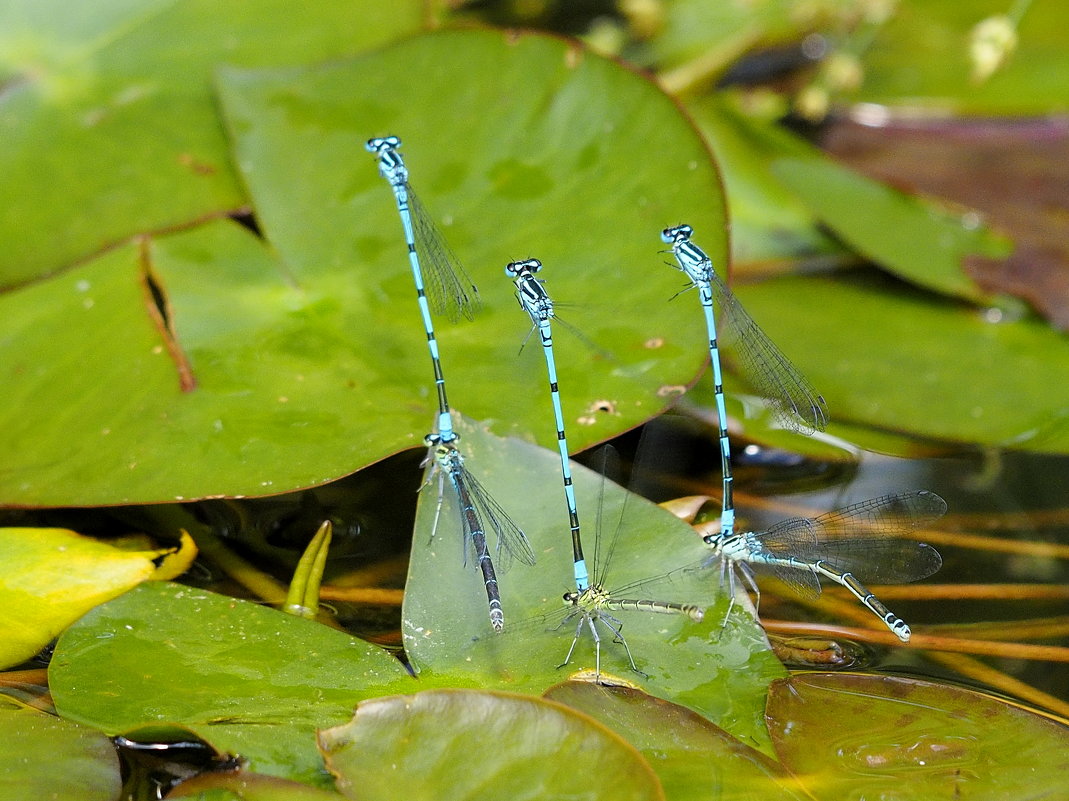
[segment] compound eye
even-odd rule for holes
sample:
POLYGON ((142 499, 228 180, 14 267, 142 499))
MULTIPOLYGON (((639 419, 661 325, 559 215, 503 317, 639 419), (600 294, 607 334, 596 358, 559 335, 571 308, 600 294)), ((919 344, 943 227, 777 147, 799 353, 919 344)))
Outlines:
POLYGON ((369 139, 366 143, 366 149, 372 152, 379 153, 385 150, 398 148, 401 144, 399 138, 391 135, 386 137, 376 137, 369 139))

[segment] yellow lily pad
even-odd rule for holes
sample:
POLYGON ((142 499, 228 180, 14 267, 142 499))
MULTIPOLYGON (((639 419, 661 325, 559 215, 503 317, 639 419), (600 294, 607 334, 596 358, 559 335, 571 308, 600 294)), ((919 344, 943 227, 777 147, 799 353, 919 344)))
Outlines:
POLYGON ((151 550, 129 551, 67 529, 49 528, 0 528, 0 562, 7 567, 0 579, 0 626, 7 634, 0 641, 0 668, 18 664, 39 651, 68 626, 92 608, 117 596, 148 579, 169 577, 177 568, 182 573, 195 554, 195 547, 186 535, 182 547, 151 550))

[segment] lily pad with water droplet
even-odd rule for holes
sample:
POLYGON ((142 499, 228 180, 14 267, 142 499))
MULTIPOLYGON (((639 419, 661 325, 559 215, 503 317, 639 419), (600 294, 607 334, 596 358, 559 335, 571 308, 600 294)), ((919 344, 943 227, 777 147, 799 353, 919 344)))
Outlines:
POLYGON ((220 751, 242 755, 251 770, 330 786, 312 738, 315 730, 347 719, 354 705, 367 696, 414 686, 399 661, 378 647, 313 622, 244 601, 164 582, 154 582, 140 587, 89 612, 60 636, 49 671, 49 682, 58 712, 66 719, 78 721, 113 734, 164 724, 182 725, 220 751))

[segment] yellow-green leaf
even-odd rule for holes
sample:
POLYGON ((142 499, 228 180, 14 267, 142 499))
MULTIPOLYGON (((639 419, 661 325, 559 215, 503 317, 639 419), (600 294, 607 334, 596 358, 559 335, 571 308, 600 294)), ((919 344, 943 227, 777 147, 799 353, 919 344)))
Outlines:
POLYGON ((36 528, 2 528, 0 532, 0 563, 6 567, 0 579, 0 627, 6 633, 0 640, 0 666, 8 666, 20 663, 34 654, 87 611, 152 577, 156 569, 153 560, 170 553, 172 549, 134 552, 126 551, 66 529, 36 528))

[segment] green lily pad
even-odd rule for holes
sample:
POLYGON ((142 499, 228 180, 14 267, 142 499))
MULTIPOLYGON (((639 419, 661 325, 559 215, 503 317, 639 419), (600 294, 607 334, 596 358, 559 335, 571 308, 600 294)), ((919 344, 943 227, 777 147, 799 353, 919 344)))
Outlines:
POLYGON ((340 794, 272 776, 250 773, 243 770, 236 773, 205 773, 181 783, 167 794, 168 801, 176 801, 180 799, 191 799, 195 801, 340 801, 345 797, 340 794))
POLYGON ((92 3, 92 13, 55 0, 5 0, 0 6, 0 76, 5 83, 0 100, 0 124, 4 145, 0 150, 0 169, 10 201, 0 205, 0 286, 11 286, 55 271, 138 232, 168 228, 241 207, 247 200, 232 169, 211 86, 210 73, 219 64, 254 66, 320 62, 359 52, 418 30, 423 4, 415 0, 386 4, 362 4, 358 13, 350 3, 320 0, 304 4, 299 15, 283 0, 244 4, 207 5, 193 0, 109 0, 92 3))
POLYGON ((797 365, 826 398, 832 417, 932 438, 1042 452, 1065 453, 1069 448, 1069 411, 1058 388, 1069 384, 1069 341, 1040 321, 1029 319, 998 324, 987 322, 980 311, 881 280, 870 273, 835 279, 784 279, 738 288, 737 294, 774 341, 803 340, 805 347, 791 352, 797 365))
POLYGON ((1064 786, 1069 766, 1069 729, 1039 715, 972 690, 901 677, 839 674, 802 674, 774 683, 769 694, 768 719, 777 752, 784 764, 805 781, 806 787, 819 799, 866 798, 926 799, 959 797, 988 801, 1011 798, 1041 798, 1064 786))
POLYGON ((381 698, 361 703, 352 722, 319 733, 328 766, 338 778, 338 786, 349 798, 371 801, 378 799, 463 799, 506 798, 518 801, 527 799, 568 798, 656 801, 665 797, 649 764, 618 735, 567 707, 540 699, 497 693, 455 690, 422 692, 415 695, 381 698), (574 755, 581 754, 585 769, 577 769, 574 755), (482 752, 481 758, 473 758, 473 748, 482 752))
MULTIPOLYGON (((437 479, 423 489, 419 505, 402 620, 406 652, 424 686, 479 686, 540 693, 574 671, 594 672, 597 654, 585 628, 567 667, 562 666, 576 630, 576 619, 566 623, 562 594, 575 587, 567 516, 557 454, 514 439, 501 440, 465 420, 457 424, 468 471, 525 531, 538 560, 532 568, 518 563, 498 577, 505 619, 504 634, 495 634, 490 625, 482 579, 463 540, 452 490, 447 488, 435 538, 431 540, 437 504, 437 479)), ((578 465, 572 465, 587 564, 595 581, 601 577, 610 591, 638 580, 663 577, 655 583, 633 588, 621 597, 707 606, 704 622, 696 623, 680 615, 630 611, 613 612, 624 625, 623 633, 641 675, 631 671, 624 648, 601 626, 601 676, 633 683, 652 693, 693 709, 749 742, 768 746, 762 716, 767 683, 784 674, 741 595, 726 623, 727 596, 719 587, 717 568, 696 569, 708 552, 694 531, 675 516, 578 465), (613 536, 621 519, 620 535, 612 549, 613 536), (612 548, 607 571, 596 557, 606 560, 612 548), (597 537, 599 509, 603 531, 597 537)))
POLYGON ((732 224, 731 235, 732 269, 744 271, 773 262, 800 259, 842 259, 848 255, 839 243, 819 229, 816 213, 769 169, 775 160, 787 158, 825 159, 816 148, 781 126, 750 117, 736 109, 730 98, 723 93, 696 98, 686 106, 716 155, 723 173, 732 224))
POLYGON ((0 800, 63 798, 81 801, 113 801, 119 796, 122 785, 118 756, 109 738, 97 731, 34 711, 17 708, 5 702, 0 704, 0 800))
POLYGON ((930 289, 977 303, 989 303, 993 298, 977 286, 962 267, 969 256, 1004 260, 1012 251, 1012 243, 996 234, 979 222, 975 213, 954 213, 930 200, 909 196, 823 158, 809 160, 779 159, 771 167, 772 171, 842 239, 863 255, 907 280, 930 289))
POLYGON ((646 64, 656 64, 660 69, 701 64, 701 73, 714 76, 724 71, 741 55, 759 43, 772 43, 798 35, 801 20, 796 3, 786 0, 769 0, 757 4, 711 3, 702 0, 674 0, 659 5, 657 10, 660 15, 657 33, 637 53, 629 54, 646 64))
MULTIPOLYGON (((956 446, 936 442, 919 440, 905 432, 876 429, 862 422, 849 422, 836 419, 837 408, 830 408, 832 419, 823 434, 817 437, 808 437, 786 429, 770 410, 766 400, 748 393, 744 379, 736 374, 729 354, 722 363, 725 375, 724 384, 731 440, 734 445, 752 441, 829 463, 853 464, 857 458, 857 449, 905 458, 934 458, 955 450, 956 446)), ((706 370, 686 396, 686 402, 693 405, 690 413, 707 421, 711 432, 716 424, 715 397, 710 370, 706 370)), ((817 386, 817 392, 823 392, 823 387, 817 386)))
POLYGON ((951 0, 900 3, 863 58, 864 82, 855 99, 861 102, 894 106, 906 110, 934 110, 947 114, 1041 115, 1065 110, 1064 86, 1069 85, 1069 8, 1060 3, 1031 3, 1018 28, 1018 48, 1006 65, 980 86, 972 82, 968 42, 972 27, 989 16, 1007 13, 1014 4, 999 0, 980 0, 966 4, 951 0))
POLYGON ((155 280, 167 298, 174 339, 159 328, 149 313, 143 276, 145 256, 134 245, 121 248, 84 267, 0 298, 6 328, 19 334, 0 338, 0 357, 9 380, 0 410, 9 448, 0 476, 0 498, 7 503, 45 505, 138 503, 228 494, 263 494, 323 483, 416 442, 411 430, 417 417, 406 403, 411 390, 405 376, 424 375, 418 351, 402 352, 375 355, 352 335, 358 320, 332 297, 330 286, 302 289, 286 284, 278 264, 248 231, 233 223, 219 222, 149 243, 147 255, 155 280), (388 359, 392 373, 368 363, 388 359))
POLYGON ((776 762, 688 709, 625 687, 601 687, 585 682, 566 682, 551 688, 544 697, 584 712, 622 736, 643 754, 656 772, 669 799, 681 801, 715 798, 724 801, 758 798, 799 800, 804 796, 792 789, 795 779, 776 762))
POLYGON ((276 493, 328 482, 421 441, 435 417, 432 377, 393 197, 362 144, 370 131, 400 130, 424 203, 448 220, 450 240, 483 288, 483 312, 474 324, 443 328, 439 336, 451 400, 470 415, 492 421, 495 428, 554 443, 541 351, 535 344, 517 354, 530 326, 501 267, 518 254, 539 254, 554 297, 586 304, 560 312, 597 345, 593 348, 558 325, 558 365, 575 449, 613 435, 662 410, 692 379, 704 357, 701 316, 666 302, 680 288, 678 273, 662 265, 660 229, 685 217, 700 228, 704 248, 726 264, 720 184, 703 144, 671 101, 634 73, 549 37, 466 31, 420 37, 362 60, 319 70, 278 73, 226 73, 228 112, 262 220, 282 262, 238 225, 220 222, 122 247, 61 277, 0 296, 0 363, 5 365, 0 422, 11 434, 0 474, 0 502, 27 505, 92 505, 276 493), (476 122, 502 113, 498 92, 507 89, 516 113, 544 121, 503 130, 476 122), (440 91, 442 85, 462 87, 477 66, 497 77, 460 98, 440 91), (395 80, 421 64, 442 74, 442 82, 395 80), (563 115, 575 129, 573 138, 550 137, 544 127, 563 115), (575 236, 561 236, 561 215, 585 221, 575 236), (164 305, 162 321, 149 301, 154 290, 164 305), (367 85, 366 96, 352 96, 353 85, 367 85), (589 102, 612 95, 611 105, 589 102), (451 113, 463 101, 467 114, 451 113))
POLYGON ((91 611, 61 635, 49 671, 49 682, 58 712, 64 717, 116 734, 152 725, 172 724, 184 726, 220 751, 242 755, 250 770, 330 786, 314 744, 313 730, 348 719, 354 704, 385 689, 412 686, 402 664, 379 648, 326 627, 261 606, 183 586, 160 582, 144 585, 91 611))
MULTIPOLYGON (((732 442, 741 442, 744 438, 824 461, 851 462, 857 457, 852 445, 857 441, 849 437, 843 437, 851 447, 845 449, 839 441, 821 436, 814 437, 791 431, 779 420, 766 399, 751 394, 744 378, 736 372, 733 353, 725 349, 721 351, 726 411, 729 419, 728 427, 732 442)), ((690 406, 690 412, 706 421, 712 431, 718 425, 714 388, 711 369, 706 369, 681 403, 690 406)), ((838 435, 842 430, 832 423, 828 430, 838 435)), ((824 392, 822 387, 816 387, 818 393, 824 392)), ((837 410, 829 408, 833 417, 837 410)), ((715 430, 710 436, 716 436, 715 430)))
POLYGON ((496 433, 516 433, 554 446, 542 356, 535 341, 517 356, 532 324, 513 299, 513 285, 502 273, 507 262, 533 256, 545 263, 541 276, 563 319, 577 327, 594 347, 556 326, 557 359, 572 447, 578 451, 655 415, 692 379, 703 358, 700 314, 684 315, 666 301, 681 287, 679 274, 663 265, 661 229, 687 219, 718 264, 727 263, 723 203, 718 176, 701 139, 671 100, 642 77, 557 37, 464 29, 419 36, 359 60, 311 70, 221 72, 221 97, 240 165, 263 230, 299 284, 315 287, 327 282, 370 332, 363 346, 382 354, 391 371, 400 353, 423 360, 422 380, 406 383, 415 416, 407 431, 423 436, 433 419, 432 377, 394 197, 363 144, 370 136, 401 136, 411 184, 480 289, 482 308, 474 323, 450 326, 440 319, 437 331, 450 400, 469 417, 490 421, 496 433))

